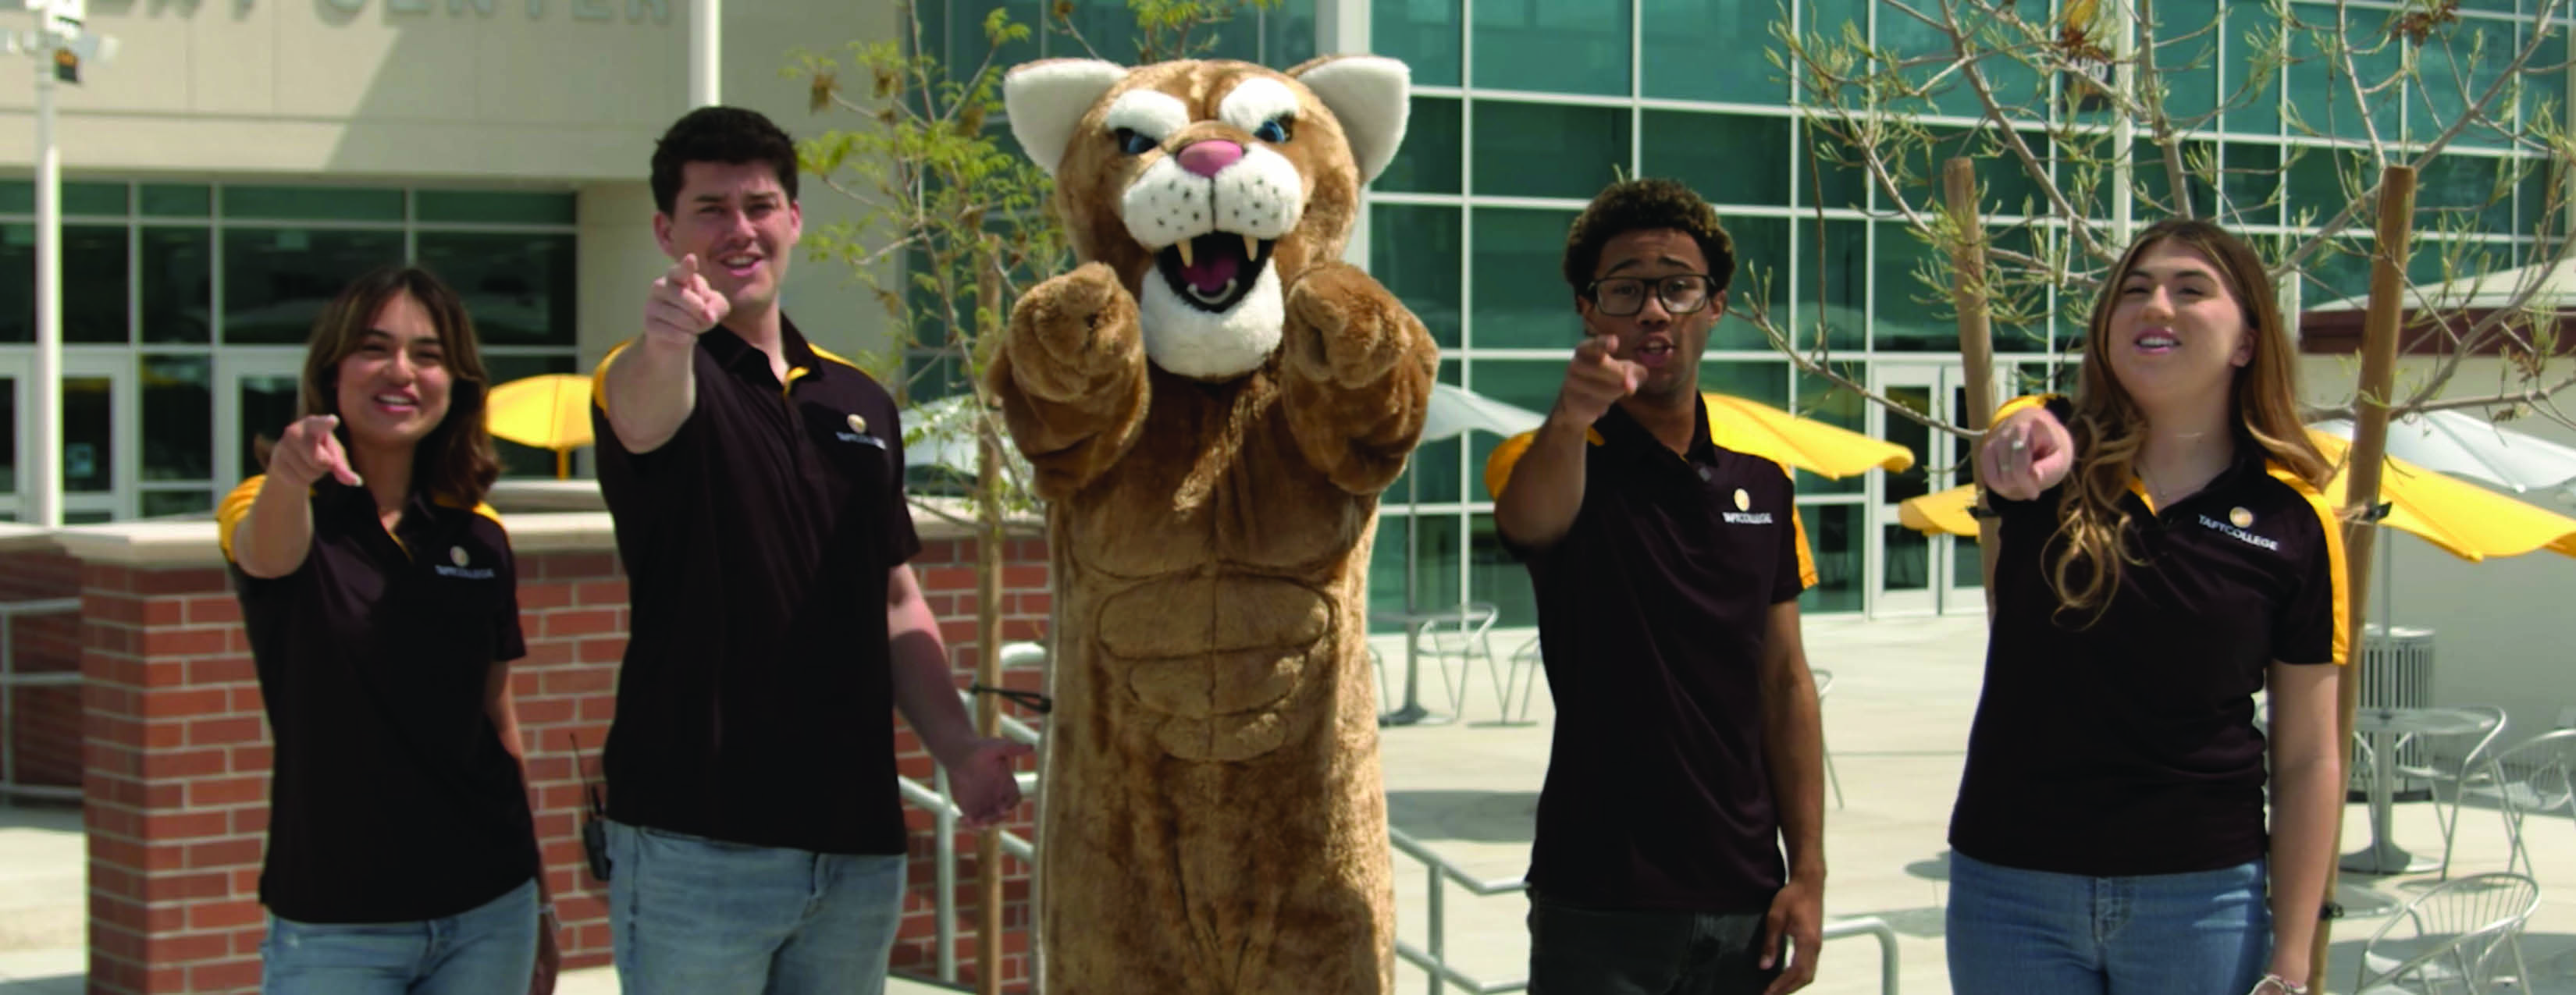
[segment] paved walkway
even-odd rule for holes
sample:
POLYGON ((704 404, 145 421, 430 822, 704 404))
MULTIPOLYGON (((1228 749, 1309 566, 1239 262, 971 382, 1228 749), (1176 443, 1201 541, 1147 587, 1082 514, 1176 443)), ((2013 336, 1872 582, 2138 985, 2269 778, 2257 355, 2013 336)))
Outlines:
MULTIPOLYGON (((1847 804, 1828 808, 1828 915, 1881 917, 1900 934, 1901 990, 1912 995, 1947 992, 1942 912, 1946 889, 1944 832, 1980 678, 1982 619, 1812 621, 1807 638, 1814 665, 1837 675, 1824 707, 1827 741, 1847 804)), ((1392 823, 1477 876, 1514 879, 1525 869, 1534 807, 1551 735, 1544 687, 1534 701, 1532 725, 1499 726, 1491 679, 1479 669, 1469 687, 1465 721, 1386 730, 1382 747, 1392 823)), ((0 808, 0 995, 73 995, 82 989, 82 848, 76 811, 0 808)), ((2530 827, 2545 902, 2523 941, 2535 975, 2530 991, 2576 995, 2576 826, 2553 818, 2530 827)), ((1525 974, 1525 900, 1515 895, 1475 899, 1452 885, 1446 894, 1447 946, 1460 970, 1488 984, 1525 974)), ((1815 993, 1857 995, 1878 992, 1879 958, 1871 941, 1855 938, 1827 945, 1815 993)), ((2454 873, 2503 869, 2506 844, 2500 819, 2490 810, 2465 811, 2454 873)), ((1400 937, 1427 947, 1428 888, 1425 867, 1400 855, 1395 862, 1400 937)), ((2332 991, 2350 991, 2359 944, 2382 920, 2356 919, 2339 924, 2332 991)), ((2441 838, 2431 805, 2401 804, 2395 833, 2411 849, 2438 852, 2441 838)), ((614 972, 596 969, 565 976, 564 995, 613 995, 614 972)), ((2367 882, 2402 898, 2435 882, 2430 874, 2367 882)), ((2348 851, 2367 843, 2367 810, 2356 804, 2347 813, 2348 851)), ((1424 695, 1435 711, 1447 711, 1447 693, 1426 662, 1424 695)), ((1423 972, 1400 966, 1401 991, 1427 991, 1423 972)), ((1497 633, 1495 649, 1506 656, 1527 634, 1497 633)), ((1391 666, 1401 667, 1401 646, 1382 647, 1391 666)), ((2516 728, 2505 739, 2514 743, 2541 730, 2516 728)), ((920 984, 893 988, 899 993, 943 990, 920 984)))

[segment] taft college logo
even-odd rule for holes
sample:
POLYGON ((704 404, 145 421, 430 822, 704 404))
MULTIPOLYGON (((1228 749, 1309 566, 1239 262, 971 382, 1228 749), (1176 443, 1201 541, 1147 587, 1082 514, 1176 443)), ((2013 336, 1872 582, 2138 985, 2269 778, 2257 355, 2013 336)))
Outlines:
POLYGON ((1722 513, 1722 520, 1729 524, 1758 525, 1772 524, 1773 518, 1769 512, 1750 512, 1750 495, 1743 489, 1737 488, 1732 495, 1736 511, 1722 513))
POLYGON ((2197 516, 2199 523, 2206 528, 2216 531, 2253 546, 2276 552, 2279 544, 2276 540, 2255 535, 2245 530, 2254 522, 2254 517, 2250 511, 2241 506, 2229 511, 2229 521, 2221 521, 2203 513, 2197 516))
POLYGON ((453 546, 449 551, 450 564, 436 565, 435 572, 441 576, 465 579, 491 579, 494 575, 494 570, 488 567, 478 568, 471 567, 471 558, 467 551, 460 546, 453 546))

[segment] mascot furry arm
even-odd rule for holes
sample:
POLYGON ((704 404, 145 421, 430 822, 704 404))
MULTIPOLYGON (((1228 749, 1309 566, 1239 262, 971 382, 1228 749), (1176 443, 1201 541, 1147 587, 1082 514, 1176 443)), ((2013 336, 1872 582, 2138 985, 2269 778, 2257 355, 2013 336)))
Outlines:
POLYGON ((1048 511, 1056 583, 1051 722, 1041 797, 1038 910, 1044 990, 1055 993, 1379 993, 1392 989, 1392 895, 1366 625, 1365 581, 1379 494, 1399 473, 1422 431, 1438 356, 1422 323, 1369 275, 1339 261, 1360 208, 1359 189, 1390 161, 1404 131, 1410 78, 1401 62, 1366 56, 1317 59, 1285 73, 1234 61, 1181 61, 1132 68, 1090 60, 1051 60, 1015 67, 1003 85, 1014 136, 1057 181, 1057 202, 1082 265, 1033 287, 1016 305, 989 377, 1015 444, 1032 462, 1048 511))

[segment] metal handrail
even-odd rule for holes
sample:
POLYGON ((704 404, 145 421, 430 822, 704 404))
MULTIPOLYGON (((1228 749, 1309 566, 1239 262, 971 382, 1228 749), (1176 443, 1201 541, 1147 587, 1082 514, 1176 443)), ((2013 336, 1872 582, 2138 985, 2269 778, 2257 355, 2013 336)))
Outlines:
POLYGON ((25 785, 16 783, 16 760, 14 746, 17 735, 14 690, 20 687, 77 685, 84 679, 80 670, 21 673, 15 669, 14 639, 15 623, 18 617, 76 613, 82 604, 79 597, 0 602, 0 796, 13 795, 36 799, 78 801, 82 796, 81 786, 25 785))
MULTIPOLYGON (((1528 990, 1526 978, 1483 984, 1451 966, 1445 960, 1445 883, 1453 883, 1480 897, 1526 891, 1528 886, 1523 878, 1484 879, 1471 876, 1465 869, 1420 843, 1402 830, 1390 827, 1389 836, 1394 849, 1426 865, 1429 874, 1426 900, 1429 947, 1427 951, 1399 939, 1396 943, 1397 956, 1428 973, 1428 992, 1439 995, 1452 984, 1472 995, 1495 995, 1528 990)), ((1899 956, 1895 931, 1884 921, 1874 917, 1859 917, 1827 923, 1821 931, 1820 940, 1827 941, 1864 934, 1876 937, 1882 954, 1881 991, 1886 995, 1897 995, 1899 988, 1899 956)))

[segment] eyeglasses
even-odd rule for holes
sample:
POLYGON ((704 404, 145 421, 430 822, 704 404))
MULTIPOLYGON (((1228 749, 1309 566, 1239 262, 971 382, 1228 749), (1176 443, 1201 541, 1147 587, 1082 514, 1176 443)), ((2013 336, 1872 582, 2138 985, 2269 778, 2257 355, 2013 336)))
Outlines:
POLYGON ((1587 289, 1597 308, 1605 316, 1622 317, 1639 314, 1647 299, 1647 291, 1650 284, 1668 313, 1678 316, 1695 312, 1709 303, 1708 277, 1704 274, 1677 274, 1656 278, 1616 277, 1596 280, 1587 289))

